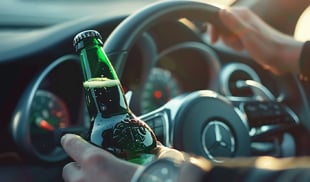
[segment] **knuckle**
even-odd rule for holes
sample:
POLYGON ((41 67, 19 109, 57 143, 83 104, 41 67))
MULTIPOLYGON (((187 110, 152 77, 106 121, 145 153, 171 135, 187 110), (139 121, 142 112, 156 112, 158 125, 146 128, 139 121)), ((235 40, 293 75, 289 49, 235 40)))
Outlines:
POLYGON ((88 151, 86 152, 88 153, 85 153, 82 159, 84 164, 88 166, 89 165, 94 165, 103 163, 103 157, 101 153, 97 150, 90 150, 88 151))

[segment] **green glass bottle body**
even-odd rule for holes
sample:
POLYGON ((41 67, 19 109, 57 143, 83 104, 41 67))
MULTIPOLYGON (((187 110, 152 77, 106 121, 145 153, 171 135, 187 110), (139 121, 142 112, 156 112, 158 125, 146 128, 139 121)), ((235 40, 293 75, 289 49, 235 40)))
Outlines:
POLYGON ((108 151, 119 157, 136 163, 143 164, 151 160, 152 155, 151 152, 156 146, 156 138, 151 128, 135 116, 130 109, 127 102, 120 82, 113 66, 104 52, 100 34, 94 30, 87 30, 76 35, 74 39, 74 45, 80 56, 82 70, 84 80, 83 84, 87 107, 91 122, 87 138, 91 143, 108 151))

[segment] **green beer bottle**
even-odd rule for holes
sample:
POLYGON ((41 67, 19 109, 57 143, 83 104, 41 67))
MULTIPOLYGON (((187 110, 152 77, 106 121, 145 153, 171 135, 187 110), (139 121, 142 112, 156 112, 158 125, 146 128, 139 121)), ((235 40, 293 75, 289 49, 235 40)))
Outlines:
POLYGON ((96 30, 87 30, 82 32, 81 32, 74 37, 73 43, 76 50, 80 57, 83 74, 84 82, 83 84, 86 98, 86 102, 91 122, 87 138, 88 141, 97 146, 109 151, 118 157, 140 164, 144 164, 151 160, 153 156, 151 153, 152 149, 156 147, 156 136, 148 125, 136 117, 129 107, 127 102, 119 79, 112 65, 104 51, 101 35, 96 30))

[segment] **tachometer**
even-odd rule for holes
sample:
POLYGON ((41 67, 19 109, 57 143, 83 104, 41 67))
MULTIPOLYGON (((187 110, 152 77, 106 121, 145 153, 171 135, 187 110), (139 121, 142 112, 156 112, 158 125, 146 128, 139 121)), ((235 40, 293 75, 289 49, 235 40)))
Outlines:
POLYGON ((146 113, 151 111, 161 106, 166 103, 172 98, 180 94, 181 93, 181 89, 176 78, 172 75, 170 71, 162 69, 163 68, 153 68, 151 72, 144 85, 141 97, 141 114, 146 113))

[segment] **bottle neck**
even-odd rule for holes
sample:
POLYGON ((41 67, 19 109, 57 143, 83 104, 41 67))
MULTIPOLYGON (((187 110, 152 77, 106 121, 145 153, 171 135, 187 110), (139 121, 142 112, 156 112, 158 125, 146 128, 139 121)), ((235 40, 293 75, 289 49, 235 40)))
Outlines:
POLYGON ((95 117, 99 113, 101 113, 102 117, 110 117, 115 115, 129 113, 130 111, 126 100, 124 94, 121 84, 115 71, 111 63, 105 53, 102 46, 94 41, 87 41, 89 42, 84 42, 85 48, 81 49, 80 53, 81 63, 84 79, 83 85, 85 89, 86 95, 86 99, 90 114, 95 117))
POLYGON ((85 38, 84 40, 79 42, 76 46, 77 47, 75 47, 78 54, 80 54, 81 51, 86 48, 96 46, 103 47, 103 44, 101 40, 96 38, 85 38))

